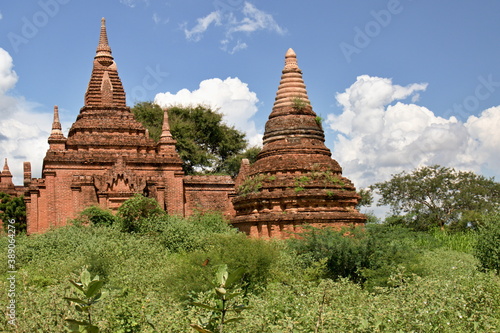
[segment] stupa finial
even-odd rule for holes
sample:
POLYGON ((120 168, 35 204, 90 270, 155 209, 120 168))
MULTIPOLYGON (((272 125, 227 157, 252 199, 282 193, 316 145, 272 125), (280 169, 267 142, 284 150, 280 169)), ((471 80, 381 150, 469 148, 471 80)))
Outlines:
POLYGON ((56 104, 54 107, 54 111, 52 128, 50 136, 52 137, 57 136, 63 136, 61 123, 60 123, 58 110, 58 106, 56 104))
POLYGON ((106 21, 104 17, 101 20, 101 24, 99 42, 97 47, 96 54, 95 58, 98 59, 97 58, 101 59, 105 61, 112 61, 113 59, 111 49, 109 45, 106 28, 106 21))

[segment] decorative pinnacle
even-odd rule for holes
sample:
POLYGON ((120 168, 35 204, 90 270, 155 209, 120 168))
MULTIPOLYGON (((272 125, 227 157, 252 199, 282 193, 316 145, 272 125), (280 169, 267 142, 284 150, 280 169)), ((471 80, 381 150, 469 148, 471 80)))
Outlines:
POLYGON ((108 42, 106 27, 106 23, 105 18, 102 18, 101 21, 100 35, 99 42, 97 47, 96 54, 95 58, 105 57, 109 58, 113 60, 111 49, 108 42))
POLYGON ((297 63, 297 56, 293 49, 289 48, 285 55, 285 64, 276 96, 272 112, 270 118, 274 117, 281 113, 282 108, 287 107, 295 108, 299 113, 306 112, 311 109, 309 99, 307 95, 307 91, 302 76, 302 72, 297 63), (305 107, 300 107, 300 105, 295 106, 295 102, 298 102, 305 107))
POLYGON ((161 138, 165 138, 172 139, 172 135, 171 135, 169 122, 167 109, 165 109, 164 112, 164 117, 162 127, 162 133, 160 137, 161 138))
POLYGON ((301 71, 299 67, 298 66, 296 54, 292 48, 289 48, 285 55, 285 65, 283 71, 301 71))
POLYGON ((4 167, 3 166, 2 176, 7 176, 11 175, 11 174, 8 164, 7 158, 5 158, 4 167))
POLYGON ((56 104, 54 107, 53 123, 52 126, 51 136, 63 136, 61 124, 59 118, 58 107, 56 104))

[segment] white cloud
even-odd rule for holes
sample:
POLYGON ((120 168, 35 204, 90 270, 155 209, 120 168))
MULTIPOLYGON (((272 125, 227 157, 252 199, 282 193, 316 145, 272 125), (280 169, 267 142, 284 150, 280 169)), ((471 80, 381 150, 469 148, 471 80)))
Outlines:
POLYGON ((42 161, 48 148, 47 139, 51 128, 52 118, 51 113, 38 113, 34 111, 38 105, 28 102, 22 97, 9 95, 8 91, 12 89, 17 82, 18 78, 16 74, 13 70, 13 64, 12 59, 6 51, 0 48, 0 116, 2 120, 0 123, 0 158, 2 162, 4 157, 8 158, 9 166, 14 178, 14 182, 18 185, 22 184, 23 176, 23 161, 30 161, 32 164, 33 176, 40 177, 42 161))
POLYGON ((455 168, 490 174, 500 170, 500 135, 497 130, 500 126, 500 106, 485 110, 479 117, 471 116, 466 123, 459 122, 454 116, 447 119, 435 115, 431 110, 416 104, 420 92, 426 90, 427 84, 412 84, 405 87, 393 84, 391 79, 363 75, 358 77, 356 81, 342 93, 337 94, 336 99, 343 108, 343 112, 339 115, 329 114, 327 122, 336 133, 333 156, 343 167, 348 176, 361 188, 372 184, 389 179, 392 174, 424 165, 438 164, 455 168), (407 104, 403 102, 409 98, 413 103, 407 104))
POLYGON ((255 93, 249 90, 248 85, 237 78, 228 78, 224 80, 217 78, 205 80, 201 82, 198 89, 191 91, 187 89, 183 89, 174 94, 169 92, 156 94, 155 102, 164 108, 173 105, 181 105, 185 106, 202 104, 207 105, 217 110, 224 115, 224 121, 228 124, 246 133, 250 145, 261 145, 262 141, 262 134, 258 133, 254 121, 251 120, 257 111, 257 105, 258 99, 255 93))
POLYGON ((168 18, 165 19, 161 18, 159 14, 155 12, 152 17, 153 21, 156 25, 162 24, 166 24, 169 23, 170 19, 168 18))
POLYGON ((215 11, 202 18, 197 18, 197 24, 191 29, 184 29, 184 32, 187 39, 194 41, 198 41, 202 38, 203 34, 209 27, 213 23, 216 25, 221 25, 221 15, 219 11, 215 11))
POLYGON ((8 90, 14 87, 18 79, 16 72, 12 70, 13 62, 12 58, 8 52, 1 48, 0 49, 0 94, 4 94, 8 90))
POLYGON ((147 5, 149 5, 149 0, 120 0, 120 4, 121 3, 131 8, 132 8, 136 7, 137 3, 141 3, 142 2, 146 4, 147 5))
POLYGON ((247 44, 238 40, 234 46, 230 49, 229 48, 230 41, 227 39, 221 41, 221 49, 224 51, 228 52, 229 54, 233 54, 238 51, 241 50, 245 49, 249 46, 247 44))
POLYGON ((1 12, 0 13, 0 20, 3 19, 3 16, 1 12))
POLYGON ((242 8, 227 12, 228 11, 217 10, 210 13, 207 16, 197 19, 197 23, 193 28, 189 29, 184 26, 184 32, 187 39, 194 41, 199 41, 212 24, 223 27, 224 34, 224 38, 220 40, 221 49, 231 54, 248 47, 247 43, 241 41, 241 37, 235 38, 236 35, 239 36, 243 33, 247 35, 257 31, 264 30, 276 33, 282 35, 286 33, 286 29, 282 28, 275 20, 272 15, 256 8, 252 3, 245 2, 242 8), (236 43, 232 41, 236 39, 236 43))
POLYGON ((244 32, 249 33, 254 32, 260 30, 267 30, 275 32, 282 35, 287 31, 284 28, 280 27, 274 19, 272 15, 258 9, 252 4, 246 1, 242 10, 244 17, 239 21, 233 18, 231 20, 230 26, 228 30, 228 35, 237 32, 244 32))

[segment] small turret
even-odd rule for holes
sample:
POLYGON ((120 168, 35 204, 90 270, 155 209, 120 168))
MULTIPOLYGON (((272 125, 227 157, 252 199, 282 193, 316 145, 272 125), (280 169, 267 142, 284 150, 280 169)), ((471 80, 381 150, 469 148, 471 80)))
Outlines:
POLYGON ((52 150, 61 150, 65 149, 65 145, 66 139, 64 135, 63 134, 61 124, 59 118, 58 108, 57 104, 54 108, 53 121, 51 133, 48 139, 48 142, 50 146, 49 149, 52 150))

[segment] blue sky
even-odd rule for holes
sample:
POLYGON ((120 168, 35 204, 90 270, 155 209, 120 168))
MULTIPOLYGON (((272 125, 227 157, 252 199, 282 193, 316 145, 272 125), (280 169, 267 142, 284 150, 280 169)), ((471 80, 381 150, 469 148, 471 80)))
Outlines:
POLYGON ((387 179, 393 173, 435 163, 474 171, 499 178, 500 164, 500 2, 492 0, 476 1, 385 0, 356 1, 166 0, 41 0, 37 1, 4 1, 0 6, 0 114, 0 158, 6 157, 18 183, 22 180, 22 160, 31 160, 35 172, 40 170, 52 118, 52 106, 58 104, 65 133, 78 114, 90 75, 98 39, 101 16, 106 18, 109 41, 131 107, 137 101, 154 100, 161 104, 203 102, 220 108, 227 121, 247 133, 252 143, 258 143, 273 104, 283 65, 284 54, 290 46, 296 51, 313 108, 325 121, 326 143, 344 169, 344 174, 361 187, 387 179))

